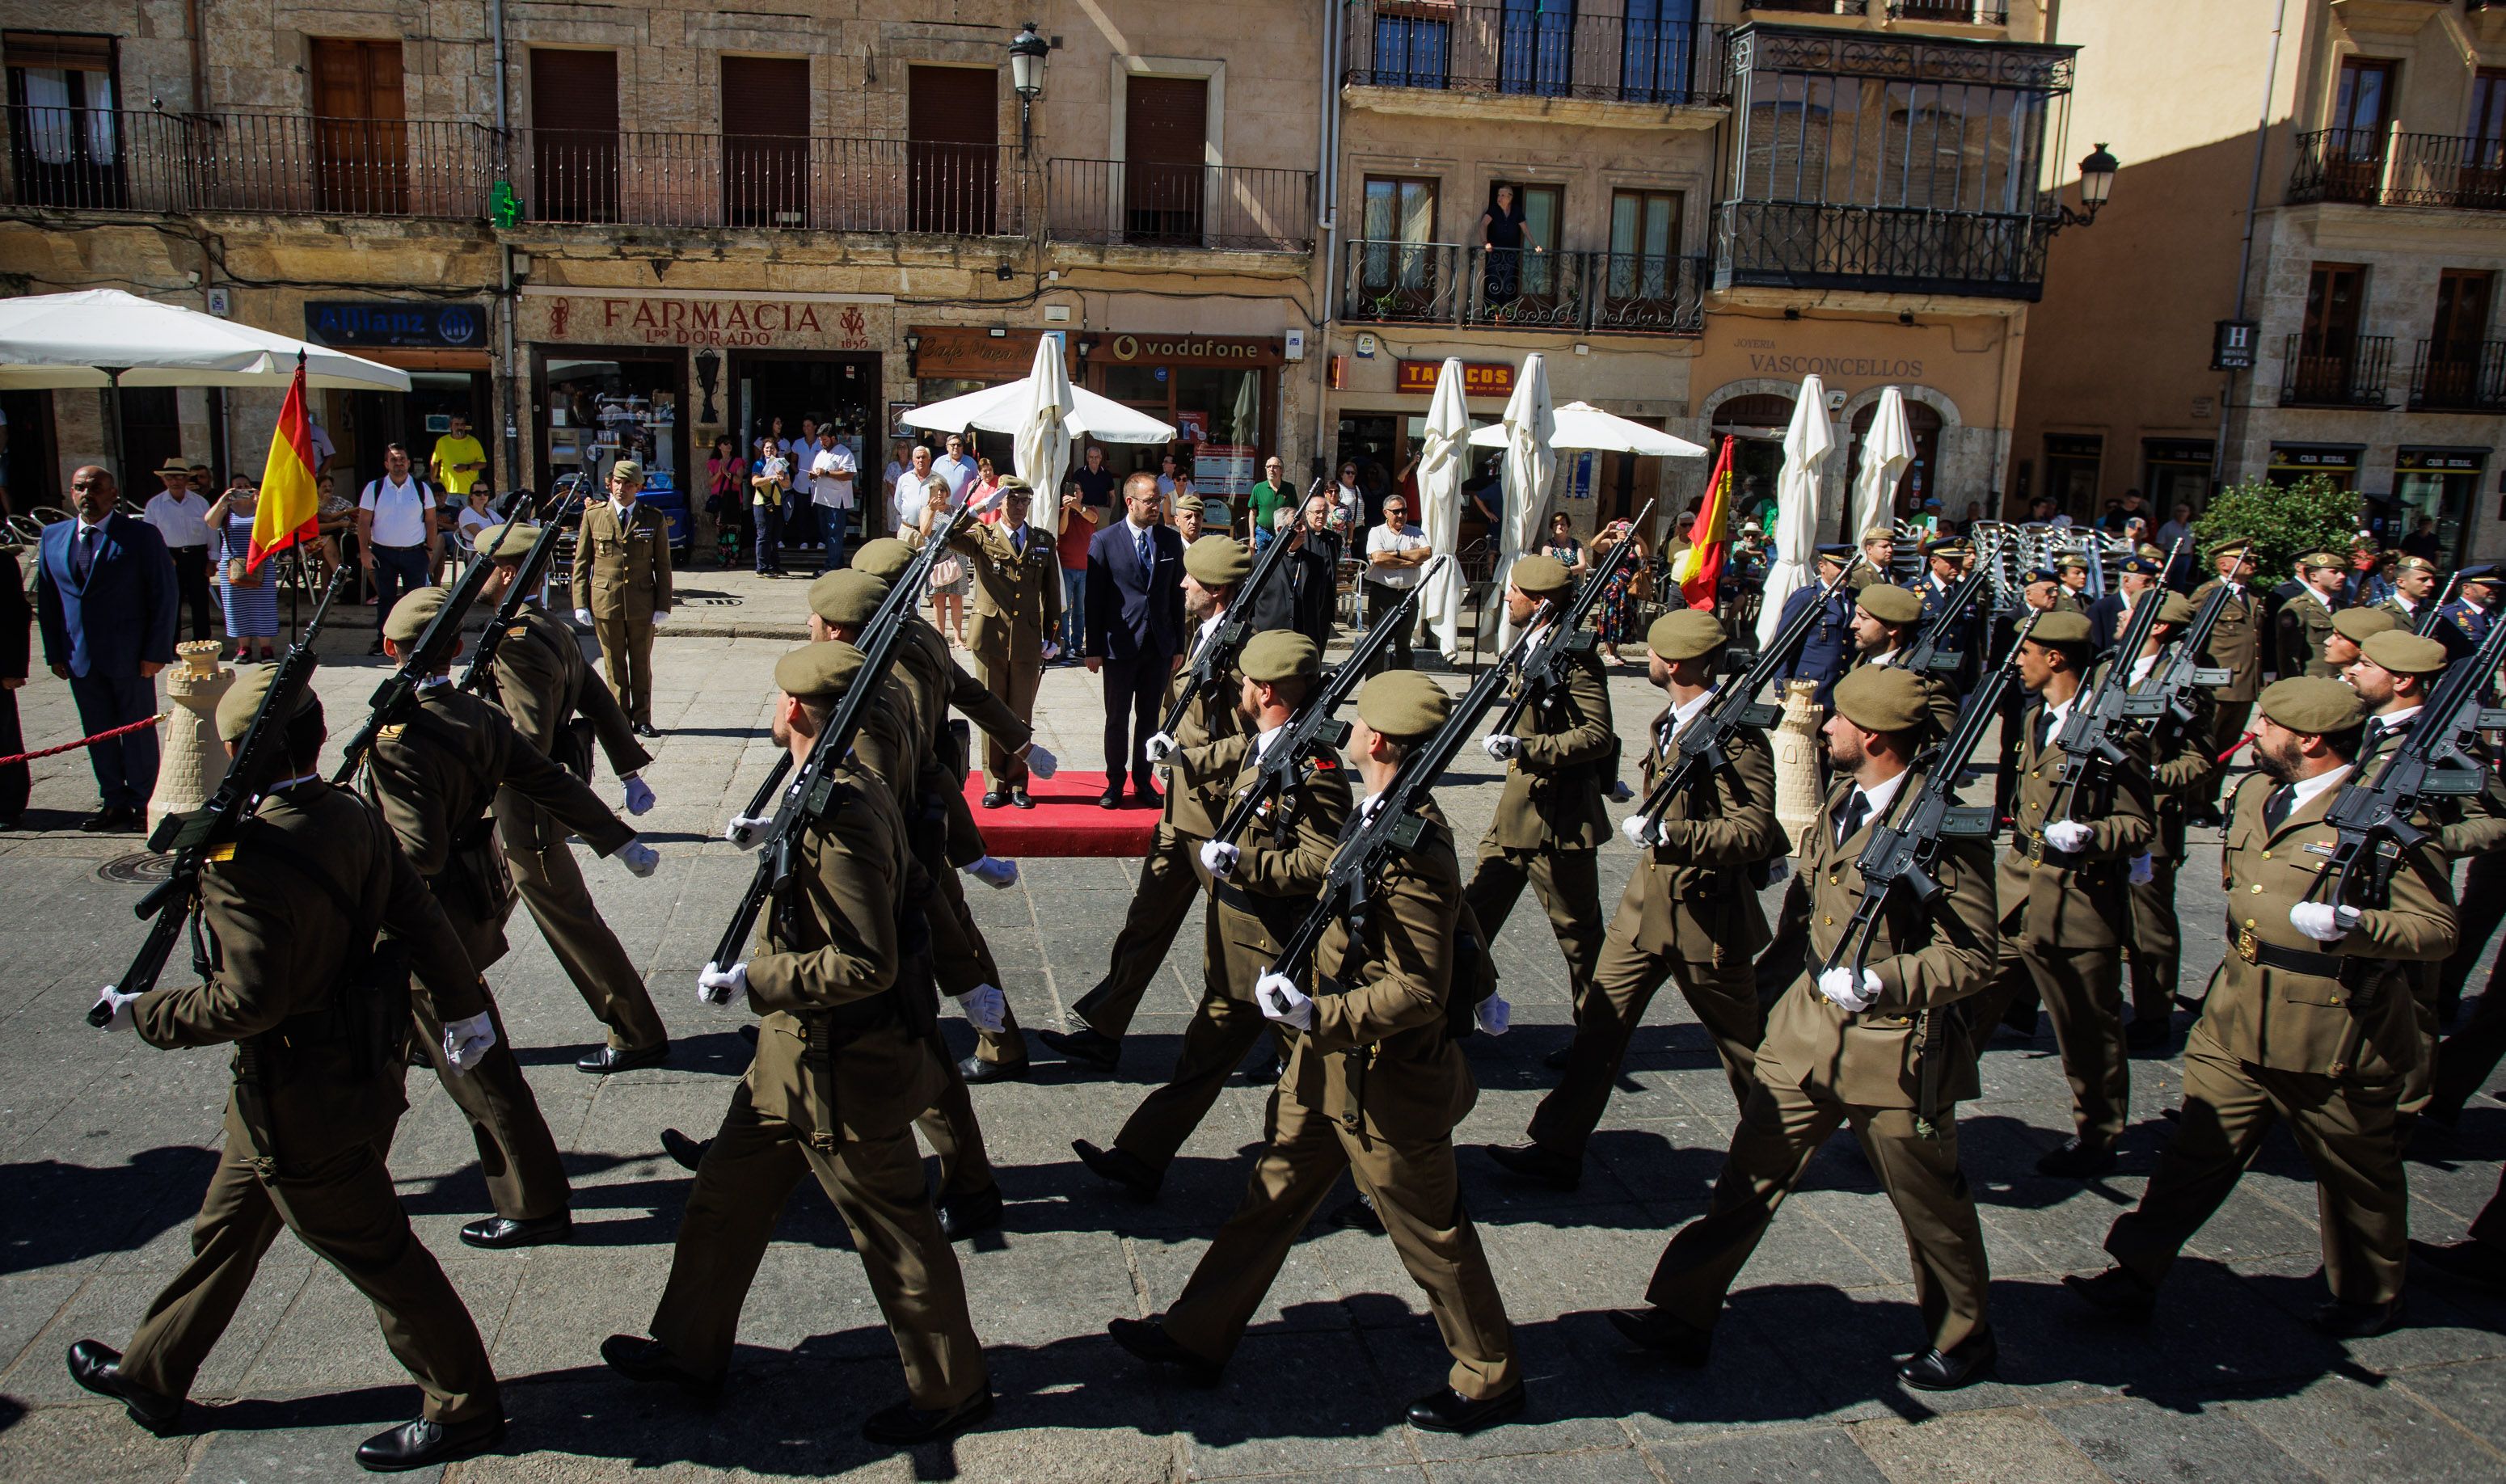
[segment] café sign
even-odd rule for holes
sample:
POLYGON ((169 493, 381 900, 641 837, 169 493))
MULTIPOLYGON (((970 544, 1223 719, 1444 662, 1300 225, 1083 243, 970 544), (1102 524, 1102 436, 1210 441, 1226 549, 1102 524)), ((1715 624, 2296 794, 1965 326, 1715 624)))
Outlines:
MULTIPOLYGON (((1510 363, 1466 363, 1462 365, 1464 393, 1466 397, 1507 397, 1513 392, 1517 367, 1510 363)), ((1404 394, 1433 395, 1443 363, 1432 360, 1401 360, 1396 362, 1396 392, 1404 394)))

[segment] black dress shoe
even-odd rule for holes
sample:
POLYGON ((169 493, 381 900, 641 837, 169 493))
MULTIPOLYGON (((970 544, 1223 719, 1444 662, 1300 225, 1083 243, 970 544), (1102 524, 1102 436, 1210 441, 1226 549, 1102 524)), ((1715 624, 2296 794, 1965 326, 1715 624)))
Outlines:
POLYGON ((691 1138, 675 1128, 665 1128, 661 1133, 660 1142, 665 1154, 682 1167, 692 1172, 698 1170, 710 1145, 710 1141, 700 1141, 691 1138))
POLYGON ((2343 1340, 2360 1340, 2383 1334, 2398 1325, 2404 1314, 2404 1302, 2398 1298, 2380 1304, 2358 1304, 2331 1301, 2317 1306, 2309 1322, 2316 1330, 2330 1337, 2343 1340))
POLYGON ((77 826, 80 831, 92 833, 117 832, 122 830, 121 811, 113 809, 100 809, 77 826))
POLYGON ((702 1375, 678 1360, 660 1341, 643 1336, 613 1334, 600 1343, 600 1354, 605 1363, 626 1378, 641 1383, 669 1383, 700 1401, 718 1398, 725 1383, 722 1374, 702 1375))
POLYGON ((1334 1228, 1367 1231, 1378 1235, 1385 1234, 1385 1228, 1370 1198, 1362 1192, 1325 1216, 1326 1224, 1334 1228))
POLYGON ((1712 1336, 1710 1330, 1700 1330, 1658 1307, 1641 1310, 1611 1310, 1607 1317, 1612 1325, 1632 1343, 1665 1356, 1671 1363, 1690 1368, 1701 1368, 1707 1363, 1712 1336))
POLYGON ((2091 1307, 2110 1316, 2131 1320, 2145 1319, 2155 1311, 2158 1290, 2128 1269, 2116 1265, 2091 1277, 2068 1273, 2061 1278, 2062 1285, 2091 1307))
POLYGON ((2041 1157, 2035 1164, 2036 1173, 2052 1177, 2092 1180, 2112 1172, 2118 1165, 2118 1156, 2111 1148, 2091 1148, 2075 1138, 2041 1157))
POLYGON ((1011 801, 1014 806, 1020 809, 1032 809, 1037 806, 1025 788, 1018 787, 1011 790, 1011 801))
POLYGON ((2490 1292, 2506 1292, 2506 1247, 2471 1239, 2442 1247, 2415 1240, 2409 1243, 2412 1260, 2450 1281, 2490 1292))
POLYGON ((604 1045, 578 1059, 575 1064, 579 1072, 594 1075, 603 1075, 663 1065, 669 1057, 669 1042, 665 1040, 649 1046, 624 1050, 604 1045))
POLYGON ((1500 1168, 1517 1177, 1542 1184, 1562 1191, 1574 1191, 1580 1186, 1582 1165, 1580 1160, 1569 1159, 1533 1142, 1517 1146, 1486 1145, 1486 1151, 1500 1168))
POLYGON ((1950 1353, 1933 1348, 1898 1366, 1899 1380, 1915 1389, 1936 1392, 1955 1391, 1989 1376, 1997 1362, 1997 1342, 1990 1330, 1972 1336, 1950 1353))
POLYGON ((1137 1359, 1150 1363, 1174 1367, 1193 1383, 1204 1387, 1215 1387, 1221 1379, 1223 1365, 1190 1351, 1173 1340, 1159 1322, 1118 1318, 1108 1323, 1108 1334, 1125 1350, 1137 1359))
POLYGON ((988 809, 995 809, 1005 806, 1009 800, 1009 795, 1005 791, 994 789, 984 794, 980 801, 982 807, 988 809))
POLYGON ((1031 1068, 1026 1061, 1007 1062, 989 1060, 971 1055, 958 1062, 958 1072, 968 1084, 984 1084, 993 1082, 1028 1079, 1031 1068))
POLYGON ((1001 1225, 1004 1204, 999 1186, 995 1184, 982 1190, 955 1196, 943 1196, 935 1203, 940 1228, 947 1241, 954 1242, 1001 1225))
POLYGON ((502 1441, 507 1424, 500 1414, 462 1424, 443 1424, 424 1418, 412 1420, 363 1441, 356 1450, 356 1463, 369 1471, 386 1472, 413 1470, 473 1456, 502 1441))
POLYGON ((547 1217, 519 1220, 499 1216, 489 1217, 463 1226, 458 1236, 464 1244, 483 1249, 501 1250, 566 1242, 572 1233, 570 1212, 562 1210, 547 1217))
POLYGON ((1413 1427, 1425 1431, 1451 1433, 1470 1433, 1522 1415, 1527 1395, 1521 1382, 1498 1396, 1478 1399, 1467 1398, 1447 1386, 1412 1403, 1407 1410, 1407 1419, 1413 1427))
POLYGON ((1071 1147, 1086 1167, 1100 1178, 1124 1188, 1143 1200, 1152 1200, 1159 1194, 1164 1173, 1150 1167, 1136 1155, 1120 1148, 1101 1148, 1085 1140, 1074 1140, 1071 1147))
POLYGON ((1083 1026, 1070 1031, 1040 1030, 1039 1039, 1067 1061, 1087 1066, 1105 1073, 1113 1073, 1118 1067, 1122 1043, 1119 1039, 1105 1036, 1083 1026))
POLYGON ((1542 1058, 1542 1066, 1553 1071, 1564 1071, 1569 1064, 1571 1056, 1571 1042, 1555 1049, 1542 1058))
POLYGON ((1139 782, 1134 784, 1132 792, 1134 807, 1153 809, 1162 808, 1163 796, 1153 784, 1139 782))
POLYGON ((379 656, 383 654, 382 641, 378 638, 371 642, 368 654, 370 657, 379 656))
POLYGON ((82 1340, 69 1347, 65 1362, 73 1381, 88 1391, 123 1401, 130 1418, 152 1433, 161 1434, 178 1420, 185 1404, 182 1396, 168 1396, 140 1387, 120 1375, 121 1353, 92 1340, 82 1340))
POLYGON ((1108 810, 1120 809, 1123 805, 1124 795, 1122 789, 1118 785, 1104 791, 1099 796, 1098 801, 1100 808, 1108 810))
POLYGON ((909 1446, 951 1435, 988 1417, 993 1407, 994 1396, 987 1387, 952 1407, 934 1409, 916 1408, 907 1401, 884 1409, 866 1420, 860 1431, 867 1442, 887 1446, 909 1446))
POLYGON ((662 733, 649 722, 639 722, 632 724, 633 734, 641 738, 651 739, 660 737, 662 733))

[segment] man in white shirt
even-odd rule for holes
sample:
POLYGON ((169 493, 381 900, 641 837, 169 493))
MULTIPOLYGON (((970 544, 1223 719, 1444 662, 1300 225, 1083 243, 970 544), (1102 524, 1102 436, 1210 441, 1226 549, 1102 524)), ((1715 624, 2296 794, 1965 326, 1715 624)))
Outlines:
POLYGON ((193 641, 205 641, 211 637, 210 546, 212 534, 205 521, 210 503, 191 489, 190 469, 178 458, 168 458, 159 472, 163 491, 150 498, 144 509, 144 519, 161 534, 173 564, 180 600, 191 609, 193 641))
POLYGON ((889 499, 892 528, 900 528, 908 524, 917 523, 928 499, 928 481, 935 471, 935 465, 927 445, 916 444, 911 449, 909 465, 890 481, 889 499))
POLYGON ((824 553, 820 573, 841 567, 844 563, 843 545, 854 508, 858 466, 853 450, 838 442, 832 424, 819 430, 809 467, 812 503, 817 509, 824 553))
POLYGON ((443 550, 434 491, 412 474, 412 460, 405 445, 395 442, 385 446, 386 475, 365 485, 356 517, 360 563, 376 595, 376 629, 369 655, 382 654, 382 624, 402 595, 430 583, 443 550))
MULTIPOLYGON (((1398 493, 1387 496, 1383 506, 1383 521, 1367 532, 1364 548, 1368 564, 1364 576, 1366 619, 1370 629, 1421 580, 1423 566, 1434 553, 1419 528, 1407 522, 1407 499, 1398 493)), ((1371 665, 1369 675, 1390 668, 1414 669, 1413 643, 1414 624, 1404 624, 1371 665)))
POLYGON ((1177 491, 1178 463, 1175 455, 1171 451, 1162 455, 1161 470, 1157 477, 1157 486, 1160 496, 1172 504, 1177 491))
POLYGON ((947 454, 932 462, 931 469, 949 479, 953 500, 961 500, 979 471, 975 461, 967 454, 963 436, 951 434, 946 441, 947 454))

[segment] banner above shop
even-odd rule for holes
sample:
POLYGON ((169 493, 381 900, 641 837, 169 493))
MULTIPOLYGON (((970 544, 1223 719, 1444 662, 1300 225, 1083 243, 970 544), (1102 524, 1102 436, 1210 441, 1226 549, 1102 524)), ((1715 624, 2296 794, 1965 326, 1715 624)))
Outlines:
POLYGON ((484 349, 488 342, 488 311, 484 305, 473 302, 420 302, 397 300, 311 301, 304 305, 306 338, 330 346, 422 349, 484 349))
POLYGON ((1284 363, 1283 345, 1279 339, 1257 336, 1174 336, 1121 332, 1093 336, 1103 356, 1119 365, 1148 364, 1218 366, 1276 366, 1284 363))
MULTIPOLYGON (((1510 396, 1514 388, 1516 367, 1510 363, 1463 363, 1465 397, 1500 398, 1510 396)), ((1396 363, 1396 391, 1403 394, 1433 395, 1443 362, 1435 360, 1401 360, 1396 363)))
POLYGON ((613 345, 865 350, 882 349, 891 309, 818 296, 635 294, 569 293, 562 295, 523 295, 519 301, 519 336, 523 340, 613 345))

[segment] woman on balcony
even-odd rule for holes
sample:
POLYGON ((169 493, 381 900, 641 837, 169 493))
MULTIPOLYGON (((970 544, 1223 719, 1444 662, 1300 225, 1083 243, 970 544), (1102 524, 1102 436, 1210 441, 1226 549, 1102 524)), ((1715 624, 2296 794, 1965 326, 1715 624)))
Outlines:
MULTIPOLYGON (((1500 181, 1492 185, 1489 202, 1478 226, 1484 256, 1484 290, 1486 302, 1492 310, 1514 302, 1521 293, 1521 254, 1526 236, 1523 214, 1513 186, 1500 181)), ((1543 250, 1534 242, 1530 250, 1537 254, 1543 250)))

